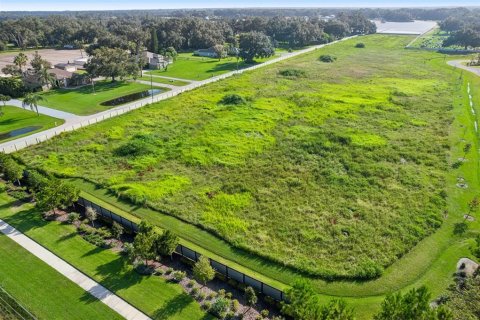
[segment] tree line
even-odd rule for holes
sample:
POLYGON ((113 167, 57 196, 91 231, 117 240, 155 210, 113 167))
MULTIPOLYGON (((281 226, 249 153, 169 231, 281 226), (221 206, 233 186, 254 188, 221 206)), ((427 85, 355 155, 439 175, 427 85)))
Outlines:
POLYGON ((248 17, 239 19, 227 18, 207 19, 203 17, 185 17, 177 18, 143 17, 113 18, 105 17, 98 19, 72 16, 56 15, 45 17, 28 16, 16 19, 7 19, 0 21, 0 49, 5 49, 6 43, 11 43, 22 49, 33 47, 62 47, 66 45, 71 45, 81 48, 86 45, 99 44, 96 46, 121 47, 136 51, 141 44, 154 42, 152 35, 156 34, 156 39, 160 48, 172 47, 177 50, 191 50, 203 48, 208 48, 217 44, 234 43, 238 34, 252 31, 264 33, 274 42, 281 42, 293 47, 322 43, 350 35, 375 33, 375 26, 363 14, 356 12, 340 12, 335 19, 326 20, 318 18, 292 17, 248 17))
POLYGON ((480 47, 480 11, 474 11, 472 12, 458 12, 441 21, 439 25, 442 30, 449 33, 449 37, 444 41, 443 45, 446 46, 456 45, 466 48, 464 49, 480 47))

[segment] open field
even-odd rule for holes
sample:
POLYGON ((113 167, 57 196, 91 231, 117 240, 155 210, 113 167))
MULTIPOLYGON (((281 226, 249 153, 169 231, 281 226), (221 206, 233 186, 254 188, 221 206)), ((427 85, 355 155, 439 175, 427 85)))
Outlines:
POLYGON ((313 274, 336 278, 370 278, 378 275, 423 238, 440 226, 446 205, 443 193, 447 165, 449 109, 451 103, 450 74, 447 69, 424 63, 424 53, 406 52, 401 48, 412 39, 408 37, 373 36, 362 38, 368 47, 364 50, 354 48, 355 39, 252 73, 198 90, 49 142, 21 153, 23 159, 29 164, 70 176, 82 176, 102 184, 123 197, 163 210, 214 232, 232 244, 313 274), (247 105, 227 106, 217 104, 224 94, 236 92, 247 98, 247 105), (306 78, 292 79, 279 76, 278 70, 294 68, 306 71, 306 78), (141 144, 141 155, 120 156, 117 149, 141 144), (333 52, 338 58, 337 63, 327 64, 318 61, 318 55, 333 52), (403 67, 407 63, 412 66, 407 70, 403 67))
POLYGON ((81 53, 79 49, 69 50, 43 49, 37 50, 18 51, 10 52, 11 51, 4 52, 0 52, 0 70, 8 64, 13 64, 13 60, 16 55, 20 52, 24 52, 27 56, 30 62, 33 55, 36 51, 45 59, 54 65, 54 64, 72 62, 76 59, 81 58, 81 53))
MULTIPOLYGON (((183 290, 178 284, 169 283, 160 277, 152 276, 139 276, 123 256, 108 249, 102 249, 91 244, 80 237, 72 226, 55 222, 47 222, 42 219, 40 213, 29 204, 18 206, 12 206, 14 200, 3 193, 0 197, 0 218, 10 224, 50 250, 130 303, 143 311, 154 319, 210 319, 211 317, 203 313, 197 303, 189 296, 183 290)), ((86 316, 81 319, 116 319, 117 315, 104 316, 95 308, 95 304, 100 302, 85 293, 78 302, 92 307, 89 312, 78 312, 78 317, 86 316), (95 316, 96 311, 99 315, 95 316)), ((23 295, 41 293, 43 289, 32 288, 32 292, 23 289, 23 295)), ((57 301, 52 299, 51 304, 56 304, 57 309, 66 306, 59 303, 60 297, 57 301)), ((56 317, 52 316, 45 319, 77 319, 74 317, 56 317)), ((25 275, 12 269, 12 276, 25 275)), ((47 278, 39 278, 34 283, 43 283, 47 278)), ((28 274, 35 278, 35 273, 29 268, 28 274)), ((58 314, 65 314, 73 310, 62 310, 58 314)), ((52 288, 56 285, 61 289, 65 286, 53 283, 52 288)), ((68 306, 73 309, 76 305, 68 306)), ((57 314, 52 309, 52 314, 57 314)), ((15 260, 15 256, 10 259, 15 260)), ((61 290, 56 290, 61 294, 61 290)), ((52 297, 48 295, 44 297, 52 297)))
MULTIPOLYGON (((206 57, 201 57, 193 56, 192 53, 180 53, 173 64, 168 66, 167 71, 159 70, 149 71, 156 75, 178 78, 192 80, 202 80, 228 72, 232 71, 237 69, 237 59, 234 57, 228 57, 220 60, 206 57)), ((251 64, 247 64, 239 58, 238 63, 238 68, 241 69, 252 65, 251 64)), ((260 59, 255 59, 256 63, 260 63, 272 58, 260 59)), ((276 54, 274 57, 278 55, 285 50, 276 50, 276 54)))
POLYGON ((55 89, 42 94, 44 99, 39 103, 44 106, 80 115, 87 115, 97 113, 114 107, 111 106, 102 106, 101 103, 109 100, 133 93, 139 92, 150 89, 150 86, 133 82, 125 81, 119 81, 113 82, 105 80, 106 81, 99 81, 95 83, 95 93, 90 85, 85 86, 75 89, 55 89))
POLYGON ((25 110, 12 106, 0 106, 5 114, 0 117, 0 142, 4 142, 51 128, 60 125, 64 122, 62 119, 58 119, 43 115, 36 116, 38 115, 36 113, 29 110, 25 110), (8 133, 15 130, 21 130, 15 134, 15 136, 7 136, 8 133), (25 128, 30 128, 33 130, 24 133, 20 132, 25 128))

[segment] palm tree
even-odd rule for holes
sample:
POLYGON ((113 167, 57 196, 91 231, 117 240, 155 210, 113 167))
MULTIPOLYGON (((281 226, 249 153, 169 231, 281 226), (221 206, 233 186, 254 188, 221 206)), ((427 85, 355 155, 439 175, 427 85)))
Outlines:
POLYGON ((14 59, 14 64, 20 68, 21 72, 23 72, 23 67, 26 66, 28 59, 28 57, 23 53, 19 53, 14 59))
POLYGON ((38 107, 38 102, 44 100, 44 98, 40 95, 33 93, 28 93, 23 100, 22 105, 24 109, 27 105, 33 111, 35 110, 37 114, 37 116, 39 116, 38 107))
POLYGON ((49 71, 48 69, 44 68, 42 68, 39 73, 39 80, 42 85, 47 85, 47 89, 48 88, 52 85, 55 80, 55 79, 49 71))

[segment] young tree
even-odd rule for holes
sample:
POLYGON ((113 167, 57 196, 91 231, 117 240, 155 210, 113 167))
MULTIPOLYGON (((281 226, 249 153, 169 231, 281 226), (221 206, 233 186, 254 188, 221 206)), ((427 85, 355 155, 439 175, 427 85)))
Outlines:
POLYGON ((89 220, 92 225, 93 228, 94 226, 94 221, 97 220, 98 216, 98 215, 97 211, 93 208, 89 206, 88 206, 85 211, 85 215, 88 220, 89 220))
POLYGON ((141 259, 145 260, 145 265, 148 266, 148 259, 154 259, 156 255, 155 249, 154 248, 155 242, 157 235, 152 226, 145 222, 143 220, 139 226, 139 231, 136 236, 134 240, 134 247, 136 256, 140 257, 141 259))
POLYGON ((245 296, 246 304, 249 308, 247 311, 249 310, 257 304, 258 298, 254 290, 251 286, 248 286, 245 290, 245 296))
POLYGON ((48 69, 43 68, 39 71, 38 76, 39 80, 42 85, 46 85, 48 89, 49 88, 52 86, 55 80, 55 79, 48 69))
POLYGON ((399 293, 387 296, 382 304, 380 312, 374 316, 375 320, 442 320, 453 319, 443 312, 439 313, 434 309, 430 307, 430 301, 431 295, 426 287, 422 285, 422 287, 412 289, 403 295, 399 293))
POLYGON ((26 106, 30 107, 31 110, 36 112, 37 114, 37 116, 39 116, 38 105, 39 101, 45 100, 44 99, 41 95, 33 93, 29 93, 27 94, 26 94, 22 102, 22 106, 25 108, 26 106))
MULTIPOLYGON (((11 100, 11 97, 7 95, 1 94, 0 95, 0 101, 2 102, 3 106, 4 107, 5 107, 7 102, 11 100)), ((0 115, 1 117, 4 113, 4 111, 2 107, 0 105, 0 115)))
POLYGON ((195 264, 193 268, 193 272, 194 276, 197 280, 205 285, 209 281, 213 280, 213 279, 215 275, 215 270, 211 267, 210 262, 210 260, 205 256, 201 256, 197 262, 195 264))
POLYGON ((6 66, 2 68, 2 72, 5 74, 15 76, 13 77, 22 75, 22 72, 19 67, 13 64, 7 64, 6 66))
POLYGON ((299 320, 308 320, 315 319, 315 314, 319 313, 320 304, 318 302, 318 298, 313 288, 308 281, 304 280, 298 280, 293 283, 292 287, 288 290, 286 292, 288 303, 283 304, 282 308, 282 312, 287 315, 299 320))
POLYGON ((334 299, 329 302, 328 304, 321 307, 319 316, 317 317, 323 320, 351 320, 355 319, 353 309, 349 308, 346 303, 342 300, 334 299))
POLYGON ((120 240, 121 237, 124 232, 124 229, 121 224, 120 224, 115 221, 114 220, 112 227, 112 233, 116 239, 120 240))
POLYGON ((74 202, 78 200, 79 190, 74 186, 57 179, 50 179, 44 187, 35 194, 37 202, 37 206, 42 210, 47 211, 53 211, 55 214, 55 209, 60 208, 65 208, 71 206, 74 202))
POLYGON ((50 69, 51 67, 51 63, 48 61, 42 58, 38 51, 35 51, 35 52, 32 59, 31 59, 30 63, 33 69, 38 73, 43 69, 50 69))
POLYGON ((14 65, 17 66, 21 73, 22 71, 23 73, 23 67, 25 67, 28 61, 28 57, 23 53, 19 53, 14 59, 14 65))
POLYGON ((219 60, 219 61, 223 58, 225 57, 225 47, 223 45, 219 44, 218 44, 214 46, 213 45, 213 49, 216 55, 219 60))
POLYGON ((20 180, 23 176, 23 167, 10 157, 6 156, 2 159, 1 164, 1 168, 6 180, 7 180, 13 183, 16 182, 19 186, 20 184, 20 180))
POLYGON ((248 63, 252 63, 255 58, 266 58, 275 55, 275 49, 272 43, 268 37, 264 34, 259 32, 250 32, 246 33, 240 34, 239 45, 240 53, 240 57, 248 63))
POLYGON ((179 243, 179 237, 169 230, 166 230, 157 238, 156 243, 156 248, 158 255, 163 256, 169 256, 171 257, 179 243))

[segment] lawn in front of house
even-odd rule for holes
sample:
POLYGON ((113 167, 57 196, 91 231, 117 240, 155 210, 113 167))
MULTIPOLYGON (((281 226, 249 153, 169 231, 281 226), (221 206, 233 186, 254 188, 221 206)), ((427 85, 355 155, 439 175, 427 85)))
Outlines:
POLYGON ((150 86, 143 84, 127 81, 118 81, 112 82, 108 80, 95 82, 95 87, 93 92, 93 87, 89 85, 74 89, 65 89, 63 88, 51 90, 42 94, 44 100, 40 101, 40 105, 68 112, 79 115, 88 115, 100 112, 112 108, 111 106, 104 106, 100 103, 113 99, 130 94, 139 92, 150 89, 150 86))
MULTIPOLYGON (((0 218, 42 245, 122 298, 154 319, 214 319, 202 311, 194 299, 184 292, 180 285, 168 282, 163 278, 156 276, 142 276, 135 272, 131 264, 120 254, 108 249, 103 249, 89 243, 79 236, 73 226, 56 222, 47 222, 42 218, 40 213, 28 203, 18 206, 13 206, 14 199, 4 193, 0 197, 0 218)), ((0 237, 0 273, 1 276, 3 261, 2 252, 11 252, 3 244, 0 237)), ((27 280, 27 275, 34 276, 36 268, 31 268, 30 273, 25 272, 27 280)), ((91 304, 93 298, 86 296, 83 301, 91 304)), ((89 316, 84 319, 104 319, 101 317, 89 316)), ((41 283, 47 279, 41 277, 37 280, 41 283)), ((71 317, 57 317, 61 319, 71 319, 71 317)), ((50 320, 56 317, 43 317, 50 320)), ((112 316, 105 319, 116 319, 112 316)), ((59 300, 52 300, 59 304, 59 300)), ((21 293, 21 287, 17 290, 21 293)), ((27 291, 24 295, 29 296, 27 291)))
POLYGON ((0 118, 0 142, 3 142, 15 139, 41 131, 55 127, 64 123, 64 120, 51 117, 42 114, 38 115, 34 112, 29 110, 24 110, 18 107, 6 105, 4 108, 2 104, 1 108, 4 113, 0 118))

